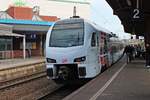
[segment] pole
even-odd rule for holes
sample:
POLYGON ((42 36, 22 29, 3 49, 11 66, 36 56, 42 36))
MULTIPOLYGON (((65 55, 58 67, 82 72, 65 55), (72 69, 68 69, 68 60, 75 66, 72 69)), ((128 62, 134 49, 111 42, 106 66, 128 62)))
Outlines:
POLYGON ((76 16, 76 6, 74 6, 73 12, 73 16, 76 16))
POLYGON ((137 9, 139 9, 139 0, 137 0, 137 9))
POLYGON ((25 52, 26 48, 26 40, 25 42, 26 39, 24 34, 23 39, 23 56, 24 60, 26 57, 26 50, 25 52))
POLYGON ((13 46, 13 37, 11 37, 12 41, 11 39, 11 51, 12 49, 11 54, 13 55, 11 55, 13 59, 14 57, 13 46))

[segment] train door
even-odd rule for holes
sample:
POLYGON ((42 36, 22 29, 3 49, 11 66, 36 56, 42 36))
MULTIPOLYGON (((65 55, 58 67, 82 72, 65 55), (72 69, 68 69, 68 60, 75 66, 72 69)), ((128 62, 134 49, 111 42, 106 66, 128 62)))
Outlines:
POLYGON ((106 67, 110 66, 109 65, 109 35, 107 33, 105 36, 104 43, 104 47, 105 59, 106 67))
POLYGON ((102 71, 105 70, 108 66, 108 41, 107 34, 103 32, 101 32, 101 36, 100 40, 101 38, 100 43, 101 43, 100 48, 100 59, 102 67, 102 71))
POLYGON ((94 68, 97 74, 98 72, 99 74, 100 70, 98 58, 99 57, 98 54, 99 56, 98 51, 98 35, 95 31, 94 33, 93 31, 91 40, 91 44, 90 55, 89 53, 90 57, 90 60, 92 61, 90 61, 93 67, 96 67, 94 68))
POLYGON ((110 40, 110 37, 112 36, 108 35, 108 63, 110 67, 113 62, 113 57, 112 46, 112 42, 114 42, 110 40))

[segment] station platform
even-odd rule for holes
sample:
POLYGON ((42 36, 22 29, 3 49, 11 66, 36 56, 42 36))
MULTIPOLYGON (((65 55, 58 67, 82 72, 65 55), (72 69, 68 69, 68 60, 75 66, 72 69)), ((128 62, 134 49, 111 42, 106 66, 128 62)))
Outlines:
POLYGON ((15 67, 20 66, 21 66, 29 64, 37 63, 44 62, 45 61, 44 57, 33 57, 29 58, 25 58, 27 59, 20 58, 12 59, 0 60, 0 70, 2 70, 15 67))
POLYGON ((146 68, 145 65, 145 61, 143 60, 135 60, 130 63, 126 64, 125 58, 122 58, 120 61, 94 79, 70 95, 63 99, 64 100, 150 100, 150 69, 146 68))
POLYGON ((1 83, 5 83, 5 82, 17 79, 17 78, 29 76, 35 74, 39 74, 45 72, 46 69, 45 64, 45 59, 42 57, 30 57, 32 58, 21 59, 23 58, 18 59, 14 59, 0 60, 0 85, 1 87, 1 83))

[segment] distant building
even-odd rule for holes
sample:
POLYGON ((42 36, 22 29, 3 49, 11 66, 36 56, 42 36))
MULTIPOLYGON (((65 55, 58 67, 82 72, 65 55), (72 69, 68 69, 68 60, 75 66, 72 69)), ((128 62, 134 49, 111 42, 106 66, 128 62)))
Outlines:
POLYGON ((30 57, 29 48, 31 51, 31 56, 44 56, 45 42, 46 38, 46 34, 49 28, 53 23, 53 22, 59 20, 57 19, 60 19, 55 16, 47 16, 39 15, 39 13, 35 11, 32 10, 34 9, 27 7, 19 7, 11 6, 5 11, 1 11, 0 14, 0 23, 6 25, 2 25, 0 26, 4 28, 0 28, 0 41, 4 41, 0 44, 0 59, 11 58, 30 57), (4 32, 4 29, 11 30, 8 32, 4 32), (6 40, 7 42, 7 43, 5 42, 6 40), (9 55, 8 53, 9 51, 9 55), (6 56, 7 54, 7 58, 6 56), (23 40, 24 39, 26 40, 23 40))
POLYGON ((5 59, 9 58, 7 59, 12 58, 16 55, 14 55, 13 45, 16 45, 14 44, 13 43, 13 38, 16 37, 21 37, 23 42, 22 42, 24 46, 22 50, 22 55, 24 55, 23 57, 25 58, 25 35, 22 35, 11 32, 13 31, 13 27, 9 25, 0 24, 0 59, 5 59))
MULTIPOLYGON (((59 20, 59 18, 67 18, 72 16, 73 14, 73 9, 75 5, 77 9, 77 16, 88 19, 90 18, 90 1, 92 0, 1 0, 0 7, 0 24, 5 24, 10 25, 8 26, 13 28, 11 32, 19 36, 0 36, 0 41, 5 41, 5 38, 9 38, 8 41, 8 45, 10 45, 11 43, 11 53, 5 53, 10 51, 10 50, 5 48, 6 46, 2 49, 0 50, 1 54, 0 53, 1 58, 16 58, 24 57, 24 51, 27 58, 29 56, 28 49, 31 49, 31 56, 42 56, 44 55, 45 43, 46 34, 49 28, 55 21, 59 20), (23 37, 21 36, 25 36, 25 51, 22 49, 24 48, 23 44, 23 37)), ((0 44, 1 48, 2 48, 3 44, 0 44)))
POLYGON ((33 6, 38 6, 40 10, 39 14, 40 13, 42 15, 56 16, 60 18, 67 18, 72 16, 73 14, 73 7, 76 6, 77 10, 77 15, 82 17, 83 18, 89 19, 90 17, 90 3, 92 0, 1 0, 0 6, 0 10, 5 10, 10 6, 15 6, 13 5, 22 6, 27 6, 31 8, 35 7, 33 6), (17 1, 17 3, 15 2, 17 1))

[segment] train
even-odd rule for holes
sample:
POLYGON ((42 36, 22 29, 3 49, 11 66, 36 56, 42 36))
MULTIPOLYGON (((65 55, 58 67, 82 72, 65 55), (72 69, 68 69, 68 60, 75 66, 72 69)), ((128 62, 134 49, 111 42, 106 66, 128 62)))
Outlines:
POLYGON ((56 22, 55 23, 49 30, 46 37, 46 67, 48 78, 52 79, 53 80, 57 83, 64 83, 73 82, 71 83, 77 82, 83 80, 89 80, 94 78, 113 64, 122 56, 124 46, 121 40, 120 40, 111 32, 101 27, 94 23, 83 18, 66 18, 68 19, 63 19, 56 22))

